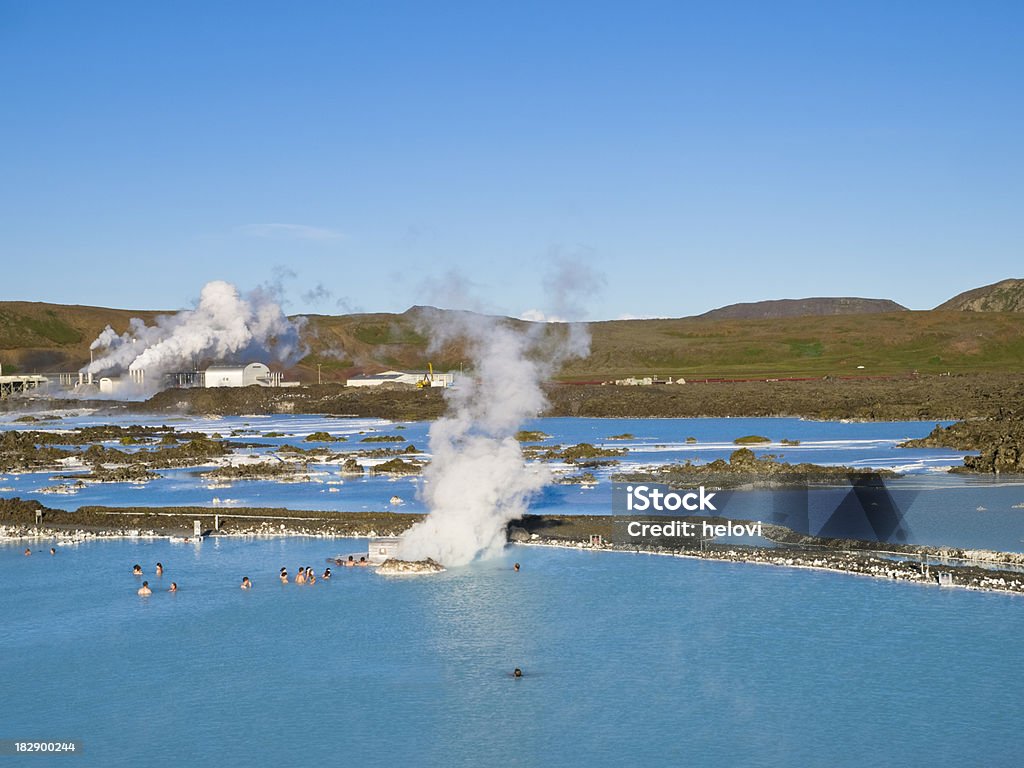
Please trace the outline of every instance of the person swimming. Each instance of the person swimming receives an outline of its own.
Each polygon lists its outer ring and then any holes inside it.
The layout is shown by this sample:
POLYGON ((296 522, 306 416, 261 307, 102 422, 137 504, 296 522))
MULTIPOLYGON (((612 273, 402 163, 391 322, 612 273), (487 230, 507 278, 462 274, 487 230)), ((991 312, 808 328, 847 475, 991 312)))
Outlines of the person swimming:
POLYGON ((248 576, 244 576, 240 585, 241 589, 249 589, 253 586, 248 576))
POLYGON ((164 569, 162 565, 162 563, 158 562, 156 564, 155 571, 157 576, 161 576, 163 575, 164 569))
POLYGON ((515 678, 519 678, 523 677, 523 673, 521 669, 517 667, 517 668, 514 669, 513 675, 515 678))
POLYGON ((143 573, 141 566, 139 564, 135 564, 133 567, 132 572, 135 576, 142 575, 143 573))
POLYGON ((176 582, 172 582, 168 591, 172 593, 177 592, 178 588, 176 582))
POLYGON ((305 572, 303 568, 299 568, 296 574, 295 579, 295 584, 306 584, 305 572))
POLYGON ((282 568, 279 575, 280 580, 283 585, 289 583, 289 579, 288 574, 286 569, 282 568))
POLYGON ((56 551, 54 547, 52 547, 51 546, 50 551, 51 556, 55 555, 56 553, 56 551))
POLYGON ((148 585, 148 581, 144 581, 139 589, 138 588, 137 594, 141 596, 148 596, 152 595, 152 591, 148 585))
POLYGON ((354 556, 350 555, 347 560, 347 561, 344 562, 344 566, 347 567, 351 567, 355 566, 354 556))
POLYGON ((370 564, 366 561, 366 557, 360 557, 359 562, 358 560, 357 566, 362 567, 368 566, 370 564))
POLYGON ((24 556, 29 556, 32 554, 30 548, 26 548, 24 551, 24 556))
POLYGON ((316 584, 316 577, 311 567, 306 567, 306 579, 307 583, 312 584, 316 584))
POLYGON ((513 569, 515 572, 519 572, 520 570, 520 564, 517 562, 516 562, 513 569))
POLYGON ((323 579, 327 580, 331 578, 331 570, 328 566, 328 568, 326 568, 322 576, 323 579))

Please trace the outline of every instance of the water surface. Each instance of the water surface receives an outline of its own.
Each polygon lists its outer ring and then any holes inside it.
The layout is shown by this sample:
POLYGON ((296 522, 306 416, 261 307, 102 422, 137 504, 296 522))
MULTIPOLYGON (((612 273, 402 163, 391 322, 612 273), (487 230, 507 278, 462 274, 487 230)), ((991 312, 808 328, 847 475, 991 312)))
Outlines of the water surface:
MULTIPOLYGON (((81 739, 85 752, 61 761, 82 766, 178 765, 217 766, 331 764, 353 760, 378 765, 474 766, 717 765, 1019 765, 1022 756, 1016 719, 1024 700, 1024 619, 1020 597, 924 587, 823 572, 651 556, 518 547, 502 559, 428 578, 384 578, 366 570, 340 569, 328 584, 282 586, 274 577, 280 565, 325 567, 325 557, 358 548, 352 540, 262 539, 209 541, 196 547, 159 541, 95 541, 22 557, 20 545, 0 546, 0 587, 5 614, 0 629, 0 671, 6 687, 0 738, 81 739), (141 563, 158 592, 148 599, 135 596, 132 563, 141 563), (248 593, 237 588, 243 574, 256 584, 248 593), (152 575, 158 559, 167 567, 162 580, 152 575), (173 578, 182 588, 176 595, 163 592, 173 578), (509 675, 516 665, 527 672, 518 682, 509 675)), ((23 765, 43 765, 48 758, 31 757, 23 765)))

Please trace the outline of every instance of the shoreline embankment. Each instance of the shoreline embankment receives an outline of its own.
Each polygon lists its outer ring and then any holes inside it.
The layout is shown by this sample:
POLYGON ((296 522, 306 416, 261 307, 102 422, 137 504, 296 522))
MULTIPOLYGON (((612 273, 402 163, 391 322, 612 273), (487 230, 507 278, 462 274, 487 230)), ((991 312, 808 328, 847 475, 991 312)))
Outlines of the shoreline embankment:
MULTIPOLYGON (((797 542, 785 542, 785 535, 778 536, 773 547, 736 545, 707 541, 699 548, 614 543, 610 541, 611 518, 604 516, 581 516, 530 515, 510 526, 510 544, 556 547, 584 551, 633 553, 827 571, 929 585, 1018 594, 1024 594, 1024 554, 899 545, 896 551, 871 548, 871 542, 844 542, 800 536, 797 542)), ((216 513, 206 508, 117 508, 85 507, 70 513, 46 509, 25 501, 19 507, 6 509, 0 518, 0 543, 52 542, 62 544, 108 539, 192 538, 196 519, 200 521, 203 538, 262 538, 295 537, 327 539, 350 539, 398 536, 424 516, 390 512, 319 512, 248 508, 216 513)))

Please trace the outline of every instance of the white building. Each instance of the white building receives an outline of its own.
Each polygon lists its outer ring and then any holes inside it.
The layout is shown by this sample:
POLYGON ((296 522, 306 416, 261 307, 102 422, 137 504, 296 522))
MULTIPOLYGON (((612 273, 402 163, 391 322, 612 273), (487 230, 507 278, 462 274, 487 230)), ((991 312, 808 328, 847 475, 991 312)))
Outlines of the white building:
POLYGON ((410 386, 450 387, 454 382, 454 373, 431 373, 426 371, 414 372, 390 370, 378 374, 360 375, 350 377, 347 382, 347 386, 358 387, 364 387, 379 386, 385 384, 402 384, 410 386))
POLYGON ((204 373, 204 384, 206 388, 259 386, 268 387, 282 386, 282 374, 278 372, 272 372, 267 365, 260 363, 251 363, 244 366, 209 366, 204 373))
POLYGON ((369 541, 368 556, 368 562, 375 565, 379 565, 389 559, 398 558, 398 550, 401 539, 396 537, 381 537, 372 539, 369 541))

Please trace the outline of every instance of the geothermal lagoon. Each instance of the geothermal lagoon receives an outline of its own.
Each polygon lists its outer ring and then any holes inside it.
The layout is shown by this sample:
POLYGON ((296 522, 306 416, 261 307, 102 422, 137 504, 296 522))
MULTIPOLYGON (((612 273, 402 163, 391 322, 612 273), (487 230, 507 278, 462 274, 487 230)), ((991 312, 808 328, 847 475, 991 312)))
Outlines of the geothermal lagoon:
MULTIPOLYGON (((544 437, 523 444, 536 450, 587 443, 597 448, 624 451, 603 467, 585 469, 557 460, 543 462, 557 481, 544 487, 530 502, 530 513, 604 515, 612 512, 612 474, 678 462, 706 463, 729 457, 739 446, 733 440, 750 435, 766 436, 771 442, 749 446, 758 455, 773 455, 786 462, 892 470, 902 476, 885 481, 901 504, 912 544, 1024 552, 1024 481, 1020 478, 948 474, 949 467, 959 465, 965 453, 945 448, 899 448, 901 441, 926 436, 935 422, 832 422, 782 418, 631 419, 541 418, 524 423, 524 430, 544 437)), ((0 416, 0 430, 67 431, 82 427, 140 424, 208 435, 239 447, 230 455, 201 466, 155 470, 159 477, 148 482, 80 483, 69 477, 87 470, 79 461, 49 472, 0 473, 0 497, 36 498, 47 507, 71 510, 87 505, 120 506, 201 506, 226 512, 240 507, 283 507, 295 510, 425 512, 421 475, 374 474, 368 471, 395 457, 359 455, 374 451, 400 452, 403 462, 428 462, 428 423, 299 415, 154 418, 84 414, 51 421, 17 423, 12 415, 0 416), (277 478, 245 480, 212 477, 208 473, 223 467, 265 466, 269 464, 295 470, 277 478), (362 472, 354 476, 343 471, 344 456, 357 456, 362 472), (288 450, 328 449, 335 458, 327 461, 288 450)), ((733 518, 755 520, 770 506, 769 492, 735 493, 728 511, 733 518)), ((103 445, 127 452, 141 449, 112 440, 103 445)), ((822 491, 822 504, 834 498, 822 491)))
MULTIPOLYGON (((205 766, 361 761, 384 765, 599 765, 726 764, 855 766, 904 763, 1012 765, 1019 746, 1014 715, 1024 703, 1024 650, 1013 640, 1024 628, 1020 596, 922 586, 820 571, 623 553, 511 544, 501 556, 423 578, 384 577, 369 569, 335 567, 333 558, 368 549, 365 539, 212 536, 197 544, 145 538, 62 540, 12 541, 0 545, 4 621, 0 629, 0 663, 10 694, 4 707, 5 735, 81 742, 81 752, 61 759, 81 765, 138 765, 159 754, 170 764, 205 766), (314 585, 281 584, 276 575, 283 565, 293 575, 300 565, 334 572, 314 585), (155 589, 148 599, 135 595, 143 578, 155 589), (238 589, 242 576, 252 578, 252 590, 238 589)), ((674 461, 726 458, 742 435, 764 435, 772 441, 752 448, 794 462, 897 469, 903 476, 890 482, 907 493, 906 524, 914 542, 1024 552, 1024 484, 945 473, 963 454, 946 449, 900 449, 899 442, 928 434, 934 423, 845 423, 774 419, 615 420, 538 418, 524 427, 547 435, 535 444, 627 448, 615 466, 591 468, 592 480, 549 485, 531 502, 531 513, 610 514, 612 473, 674 461)), ((162 470, 149 482, 77 484, 63 477, 76 469, 0 474, 1 496, 37 498, 48 507, 123 506, 285 507, 310 510, 423 512, 420 476, 345 475, 340 459, 308 465, 301 479, 212 481, 202 474, 224 464, 293 459, 281 447, 317 445, 306 438, 326 431, 335 454, 414 444, 427 461, 427 424, 303 416, 149 419, 80 413, 51 422, 3 423, 2 429, 61 430, 109 423, 163 425, 249 444, 207 466, 162 470), (402 442, 361 442, 372 436, 401 436, 402 442)), ((739 510, 753 520, 762 502, 752 490, 739 510)), ((579 478, 580 468, 553 461, 554 473, 579 478)), ((30 755, 11 764, 44 764, 49 759, 30 755)), ((388 459, 360 457, 365 466, 388 459)))

